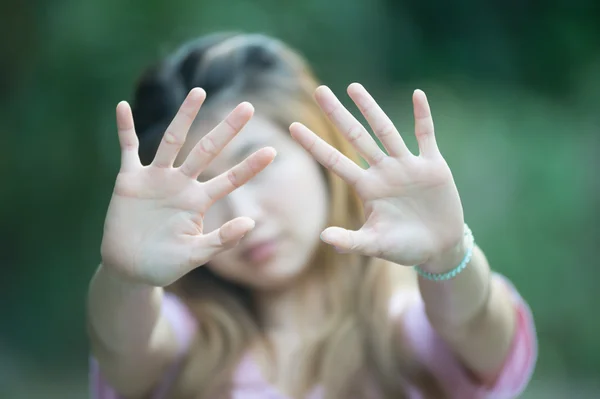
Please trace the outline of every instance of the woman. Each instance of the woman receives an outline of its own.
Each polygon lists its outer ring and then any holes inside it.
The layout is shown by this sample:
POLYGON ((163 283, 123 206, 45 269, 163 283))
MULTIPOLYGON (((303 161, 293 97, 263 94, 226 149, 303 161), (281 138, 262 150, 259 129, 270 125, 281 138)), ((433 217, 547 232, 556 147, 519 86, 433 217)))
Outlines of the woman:
POLYGON ((92 347, 92 391, 95 398, 303 398, 514 398, 525 388, 534 367, 537 347, 532 317, 527 305, 507 280, 492 271, 464 221, 462 206, 450 170, 437 148, 426 94, 415 90, 413 100, 419 156, 412 155, 389 119, 361 85, 351 84, 347 90, 385 149, 385 153, 328 88, 318 86, 305 62, 284 44, 262 35, 222 35, 208 36, 188 44, 149 70, 138 83, 132 111, 125 102, 116 107, 122 160, 106 219, 101 252, 103 260, 91 283, 89 293, 89 330, 92 347), (356 150, 369 167, 359 167, 356 150))

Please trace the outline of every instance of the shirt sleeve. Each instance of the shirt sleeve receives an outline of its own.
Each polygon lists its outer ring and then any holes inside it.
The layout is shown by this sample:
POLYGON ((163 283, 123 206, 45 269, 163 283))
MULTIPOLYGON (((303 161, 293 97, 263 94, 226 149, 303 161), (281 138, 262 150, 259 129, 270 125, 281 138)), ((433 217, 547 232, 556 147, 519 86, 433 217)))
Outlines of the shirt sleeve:
MULTIPOLYGON (((166 393, 171 386, 178 372, 181 365, 181 360, 189 348, 191 344, 197 328, 196 321, 187 308, 178 298, 176 295, 166 292, 163 298, 161 312, 168 320, 172 326, 177 340, 180 343, 179 348, 178 360, 170 367, 151 396, 154 399, 160 399, 164 398, 166 393)), ((122 399, 104 378, 100 370, 98 363, 95 358, 90 357, 90 390, 92 399, 122 399)))
POLYGON ((532 314, 530 308, 511 283, 505 278, 495 273, 492 278, 499 279, 505 283, 510 290, 517 315, 516 329, 509 352, 498 378, 492 387, 479 385, 468 376, 466 371, 457 358, 433 328, 427 318, 422 300, 413 301, 405 311, 403 319, 403 326, 406 339, 414 350, 417 357, 432 372, 449 394, 451 398, 472 399, 512 399, 517 397, 523 392, 530 380, 537 360, 537 338, 532 314))

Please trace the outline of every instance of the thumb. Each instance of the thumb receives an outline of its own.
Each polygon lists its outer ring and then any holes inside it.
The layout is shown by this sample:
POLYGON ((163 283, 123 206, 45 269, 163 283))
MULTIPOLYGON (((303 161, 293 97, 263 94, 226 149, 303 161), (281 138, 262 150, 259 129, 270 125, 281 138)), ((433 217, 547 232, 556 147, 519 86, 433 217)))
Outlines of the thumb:
POLYGON ((211 260, 217 254, 227 249, 234 247, 243 237, 246 234, 254 228, 255 222, 251 219, 247 217, 239 217, 226 223, 219 228, 207 234, 202 235, 198 237, 192 250, 191 262, 196 266, 204 264, 211 260))
POLYGON ((354 231, 338 227, 330 227, 321 232, 321 239, 325 242, 335 247, 340 252, 354 252, 369 256, 376 256, 378 251, 376 243, 372 235, 367 233, 363 230, 354 231))

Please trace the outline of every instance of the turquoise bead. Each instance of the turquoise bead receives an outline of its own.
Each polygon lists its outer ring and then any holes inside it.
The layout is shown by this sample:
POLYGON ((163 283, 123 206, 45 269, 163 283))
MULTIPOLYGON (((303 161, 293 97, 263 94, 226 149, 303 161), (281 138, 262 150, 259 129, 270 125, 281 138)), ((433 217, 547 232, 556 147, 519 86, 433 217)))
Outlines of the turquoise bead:
POLYGON ((419 275, 428 280, 435 281, 444 281, 449 280, 455 277, 463 271, 471 260, 474 244, 472 233, 468 226, 465 223, 465 237, 469 238, 472 244, 467 250, 467 252, 461 263, 456 267, 448 272, 442 273, 434 273, 428 272, 422 269, 418 265, 413 267, 419 275))

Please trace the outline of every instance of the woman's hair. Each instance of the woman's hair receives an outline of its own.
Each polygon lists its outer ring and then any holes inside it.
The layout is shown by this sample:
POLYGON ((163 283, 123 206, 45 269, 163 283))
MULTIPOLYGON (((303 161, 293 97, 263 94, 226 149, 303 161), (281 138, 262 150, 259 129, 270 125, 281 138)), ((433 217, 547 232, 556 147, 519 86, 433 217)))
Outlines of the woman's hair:
MULTIPOLYGON (((352 160, 359 161, 352 148, 321 112, 312 97, 317 82, 308 66, 299 55, 277 40, 263 35, 233 34, 224 33, 207 36, 185 44, 172 55, 148 70, 138 82, 133 103, 133 112, 140 141, 140 157, 145 165, 151 162, 164 132, 188 92, 194 87, 201 87, 208 93, 203 111, 215 104, 230 104, 248 100, 255 106, 257 113, 269 118, 286 130, 293 121, 301 121, 352 160)), ((400 335, 401 328, 389 315, 389 305, 396 276, 390 264, 353 254, 339 254, 321 241, 311 261, 310 273, 318 273, 326 296, 327 320, 300 352, 298 359, 296 395, 301 397, 317 384, 322 385, 326 398, 365 397, 375 386, 384 398, 406 398, 408 386, 416 387, 428 397, 443 397, 436 380, 418 364, 400 335)), ((206 267, 199 267, 168 288, 179 295, 199 321, 199 333, 183 365, 171 394, 172 399, 227 397, 236 366, 253 341, 261 339, 261 327, 248 289, 218 276, 206 267)), ((358 229, 363 221, 362 206, 354 191, 336 175, 323 168, 330 198, 328 224, 351 229, 358 229)))

